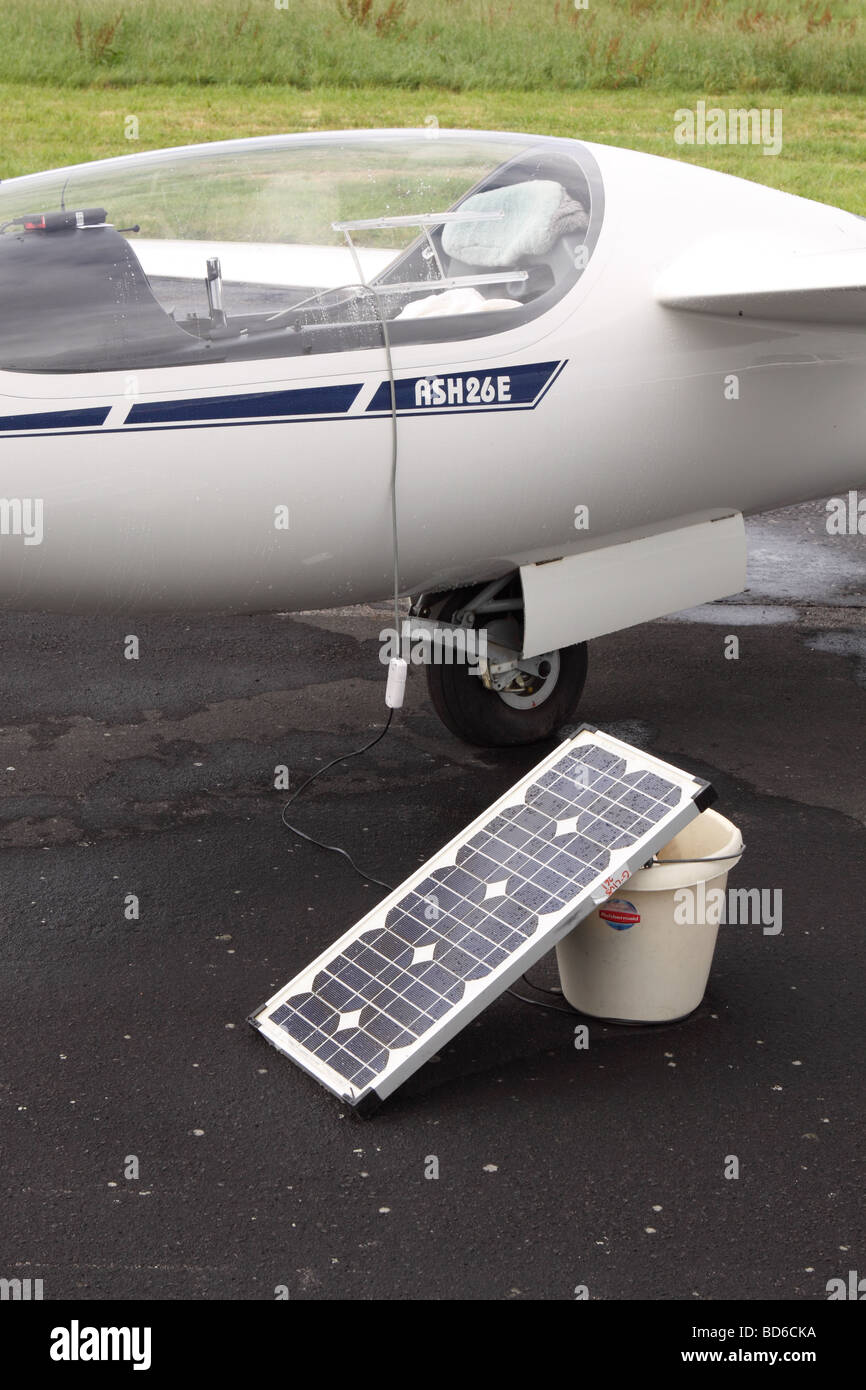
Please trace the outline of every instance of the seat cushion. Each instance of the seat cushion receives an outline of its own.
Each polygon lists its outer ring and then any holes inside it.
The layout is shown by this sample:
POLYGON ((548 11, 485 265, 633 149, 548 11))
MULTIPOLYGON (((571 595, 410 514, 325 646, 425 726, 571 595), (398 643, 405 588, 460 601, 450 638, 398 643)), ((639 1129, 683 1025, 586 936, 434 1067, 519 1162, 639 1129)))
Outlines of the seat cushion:
POLYGON ((546 255, 562 235, 585 229, 589 223, 585 208, 570 198, 559 182, 547 180, 531 180, 479 193, 467 199, 458 209, 462 213, 503 213, 498 219, 446 223, 442 232, 442 245, 446 254, 477 267, 512 267, 524 257, 546 255))
POLYGON ((395 317, 399 319, 407 319, 516 308, 522 307, 519 301, 504 298, 486 299, 474 288, 457 288, 410 302, 395 317))

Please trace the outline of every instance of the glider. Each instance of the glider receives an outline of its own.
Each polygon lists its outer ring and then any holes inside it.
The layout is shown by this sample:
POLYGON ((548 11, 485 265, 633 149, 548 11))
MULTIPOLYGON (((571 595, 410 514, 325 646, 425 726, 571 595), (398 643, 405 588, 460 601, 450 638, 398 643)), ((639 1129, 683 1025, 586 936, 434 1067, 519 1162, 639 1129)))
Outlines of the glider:
POLYGON ((452 731, 474 743, 516 744, 548 737, 572 712, 584 685, 589 638, 742 590, 746 578, 743 516, 852 488, 866 482, 866 221, 846 212, 683 163, 565 138, 424 129, 269 137, 151 152, 2 181, 0 197, 0 605, 13 609, 132 612, 140 610, 299 611, 411 596, 411 630, 424 636, 484 633, 484 650, 471 661, 429 661, 426 671, 434 706, 452 731))

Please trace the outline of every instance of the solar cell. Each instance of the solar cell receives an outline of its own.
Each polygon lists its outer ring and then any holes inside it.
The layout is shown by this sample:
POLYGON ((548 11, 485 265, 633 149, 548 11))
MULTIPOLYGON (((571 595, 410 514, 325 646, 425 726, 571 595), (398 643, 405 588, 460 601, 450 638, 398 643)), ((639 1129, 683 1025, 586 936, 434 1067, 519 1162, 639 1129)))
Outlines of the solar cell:
POLYGON ((584 726, 265 1004, 249 1019, 272 1043, 348 1103, 364 1110, 385 1097, 577 924, 715 798, 708 784, 592 727, 584 726))

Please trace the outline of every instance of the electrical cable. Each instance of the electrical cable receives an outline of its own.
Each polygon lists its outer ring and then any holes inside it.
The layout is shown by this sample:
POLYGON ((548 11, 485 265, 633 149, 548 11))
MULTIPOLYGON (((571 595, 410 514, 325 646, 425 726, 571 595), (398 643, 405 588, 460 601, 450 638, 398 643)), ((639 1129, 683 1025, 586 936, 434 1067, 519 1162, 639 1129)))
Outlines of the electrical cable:
MULTIPOLYGON (((390 394, 391 418, 391 461, 390 484, 392 536, 394 629, 400 648, 399 585, 399 558, 397 504, 398 429, 397 420, 396 385, 390 335, 380 299, 375 290, 361 282, 360 288, 373 296, 382 330, 390 394)), ((334 759, 309 777, 292 795, 281 813, 282 824, 306 841, 344 857, 361 878, 384 888, 389 892, 394 891, 392 886, 361 870, 350 854, 339 846, 329 845, 302 831, 288 822, 285 817, 286 810, 311 782, 335 765, 352 757, 359 756, 376 745, 387 733, 393 717, 393 708, 389 708, 386 723, 376 737, 361 748, 334 759)), ((507 992, 520 1001, 533 1006, 572 1015, 573 1009, 528 997, 509 987, 507 992)), ((536 985, 525 974, 521 977, 529 987, 551 995, 561 992, 536 985)))
POLYGON ((562 996, 562 991, 557 987, 553 988, 539 985, 529 978, 528 972, 525 972, 522 978, 530 987, 540 992, 558 995, 562 996))
POLYGON ((675 864, 688 864, 722 862, 729 859, 740 858, 746 846, 744 842, 738 851, 728 854, 699 857, 694 857, 681 859, 671 858, 660 859, 655 855, 645 867, 662 867, 675 864))
MULTIPOLYGON (((375 738, 360 748, 335 758, 311 775, 298 787, 285 804, 281 813, 282 824, 289 830, 304 840, 326 850, 337 853, 346 859, 354 870, 364 881, 374 883, 389 892, 395 891, 393 886, 363 871, 348 852, 339 846, 331 845, 319 840, 286 820, 286 811, 310 783, 336 765, 353 757, 359 756, 375 746, 387 733, 393 718, 393 709, 389 709, 386 722, 375 738)), ((533 1006, 572 1015, 575 1011, 568 1007, 564 1007, 520 994, 512 987, 506 991, 520 1001, 533 1006)), ((561 994, 561 991, 536 984, 525 973, 521 978, 530 988, 552 995, 561 994)))
POLYGON ((336 853, 344 857, 361 878, 384 888, 388 891, 393 891, 391 886, 362 870, 347 851, 338 846, 327 844, 301 830, 286 820, 286 811, 312 781, 339 763, 360 755, 368 751, 384 738, 392 722, 393 710, 389 709, 385 724, 375 737, 361 748, 339 756, 320 768, 303 782, 290 797, 283 807, 281 814, 281 820, 284 826, 299 837, 319 847, 336 853))
POLYGON ((389 383, 391 410, 391 430, 392 450, 390 483, 391 503, 394 602, 394 624, 395 636, 401 651, 399 608, 399 557, 397 507, 397 492, 398 436, 397 419, 396 386, 392 355, 390 334, 379 296, 372 291, 378 310, 383 333, 383 338, 389 383))
MULTIPOLYGON (((357 282, 340 286, 337 290, 320 291, 270 317, 268 322, 273 323, 282 318, 290 316, 306 305, 326 294, 360 290, 364 294, 372 296, 382 333, 390 397, 391 421, 391 465, 390 480, 395 632, 399 643, 400 639, 399 598, 399 555, 396 494, 398 451, 398 423, 396 397, 396 384, 390 334, 380 295, 376 288, 367 284, 362 278, 357 282)), ((359 273, 364 276, 355 249, 350 240, 349 245, 359 273)))
MULTIPOLYGON (((506 992, 522 1002, 538 1007, 547 1009, 551 1011, 564 1013, 573 1016, 578 1012, 568 1006, 563 1006, 547 1002, 521 994, 511 986, 506 992)), ((526 973, 520 978, 531 988, 550 994, 557 994, 561 995, 561 991, 552 989, 534 984, 528 977, 526 973)))
MULTIPOLYGON (((341 847, 328 844, 305 832, 286 820, 286 812, 291 805, 314 780, 339 763, 363 754, 380 742, 389 729, 393 716, 393 709, 389 709, 386 722, 375 738, 358 749, 333 759, 306 779, 294 792, 284 806, 281 813, 282 824, 289 830, 304 840, 326 850, 337 853, 346 859, 358 875, 365 881, 374 883, 390 892, 394 891, 393 886, 363 871, 348 852, 341 847)), ((572 1015, 576 1012, 568 1007, 564 1007, 520 994, 512 987, 506 991, 520 1001, 533 1006, 572 1015)), ((548 994, 559 994, 560 991, 537 985, 525 973, 522 978, 529 987, 548 994)))
POLYGON ((576 1015, 576 1011, 571 1008, 549 1003, 542 1000, 533 999, 528 996, 518 993, 514 988, 509 988, 506 992, 516 999, 524 1003, 551 1011, 558 1012, 572 1016, 576 1015))
MULTIPOLYGON (((373 295, 382 329, 390 391, 391 413, 391 462, 390 481, 392 533, 395 636, 400 643, 399 604, 399 566, 396 488, 398 455, 398 444, 396 386, 390 338, 385 317, 379 297, 374 290, 362 283, 364 291, 373 295)), ((306 779, 284 805, 281 815, 283 825, 301 838, 322 848, 341 855, 364 880, 374 883, 390 892, 393 887, 360 869, 348 851, 338 846, 326 844, 289 823, 284 816, 289 807, 312 781, 337 764, 367 752, 383 739, 391 725, 394 709, 390 707, 384 726, 376 737, 359 749, 337 757, 306 779)))

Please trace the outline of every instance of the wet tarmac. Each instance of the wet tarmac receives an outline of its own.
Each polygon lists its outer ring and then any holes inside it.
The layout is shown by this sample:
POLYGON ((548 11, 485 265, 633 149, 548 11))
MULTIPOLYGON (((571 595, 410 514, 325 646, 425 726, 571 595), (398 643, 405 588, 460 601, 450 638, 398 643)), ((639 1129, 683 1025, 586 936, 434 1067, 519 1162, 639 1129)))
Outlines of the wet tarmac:
MULTIPOLYGON (((783 929, 772 936, 758 923, 722 927, 706 1000, 685 1023, 622 1029, 501 997, 365 1123, 264 1043, 245 1021, 249 1013, 375 903, 383 891, 282 828, 275 768, 297 779, 370 738, 385 716, 378 635, 388 613, 371 608, 300 616, 136 618, 140 661, 123 660, 123 619, 2 615, 1 864, 2 1277, 42 1278, 46 1298, 271 1299, 284 1287, 292 1299, 571 1299, 581 1283, 593 1299, 826 1299, 827 1281, 866 1267, 862 1194, 866 856, 866 536, 828 536, 822 503, 749 522, 753 559, 744 596, 593 642, 587 688, 575 722, 587 720, 711 780, 748 846, 731 886, 782 891, 783 929), (574 1027, 589 1022, 589 1049, 574 1048, 574 1027)), ((375 876, 396 885, 549 750, 479 751, 457 742, 436 719, 417 671, 390 733, 372 752, 328 773, 292 810, 298 824, 345 847, 375 876)), ((533 978, 556 984, 550 957, 533 978)))

